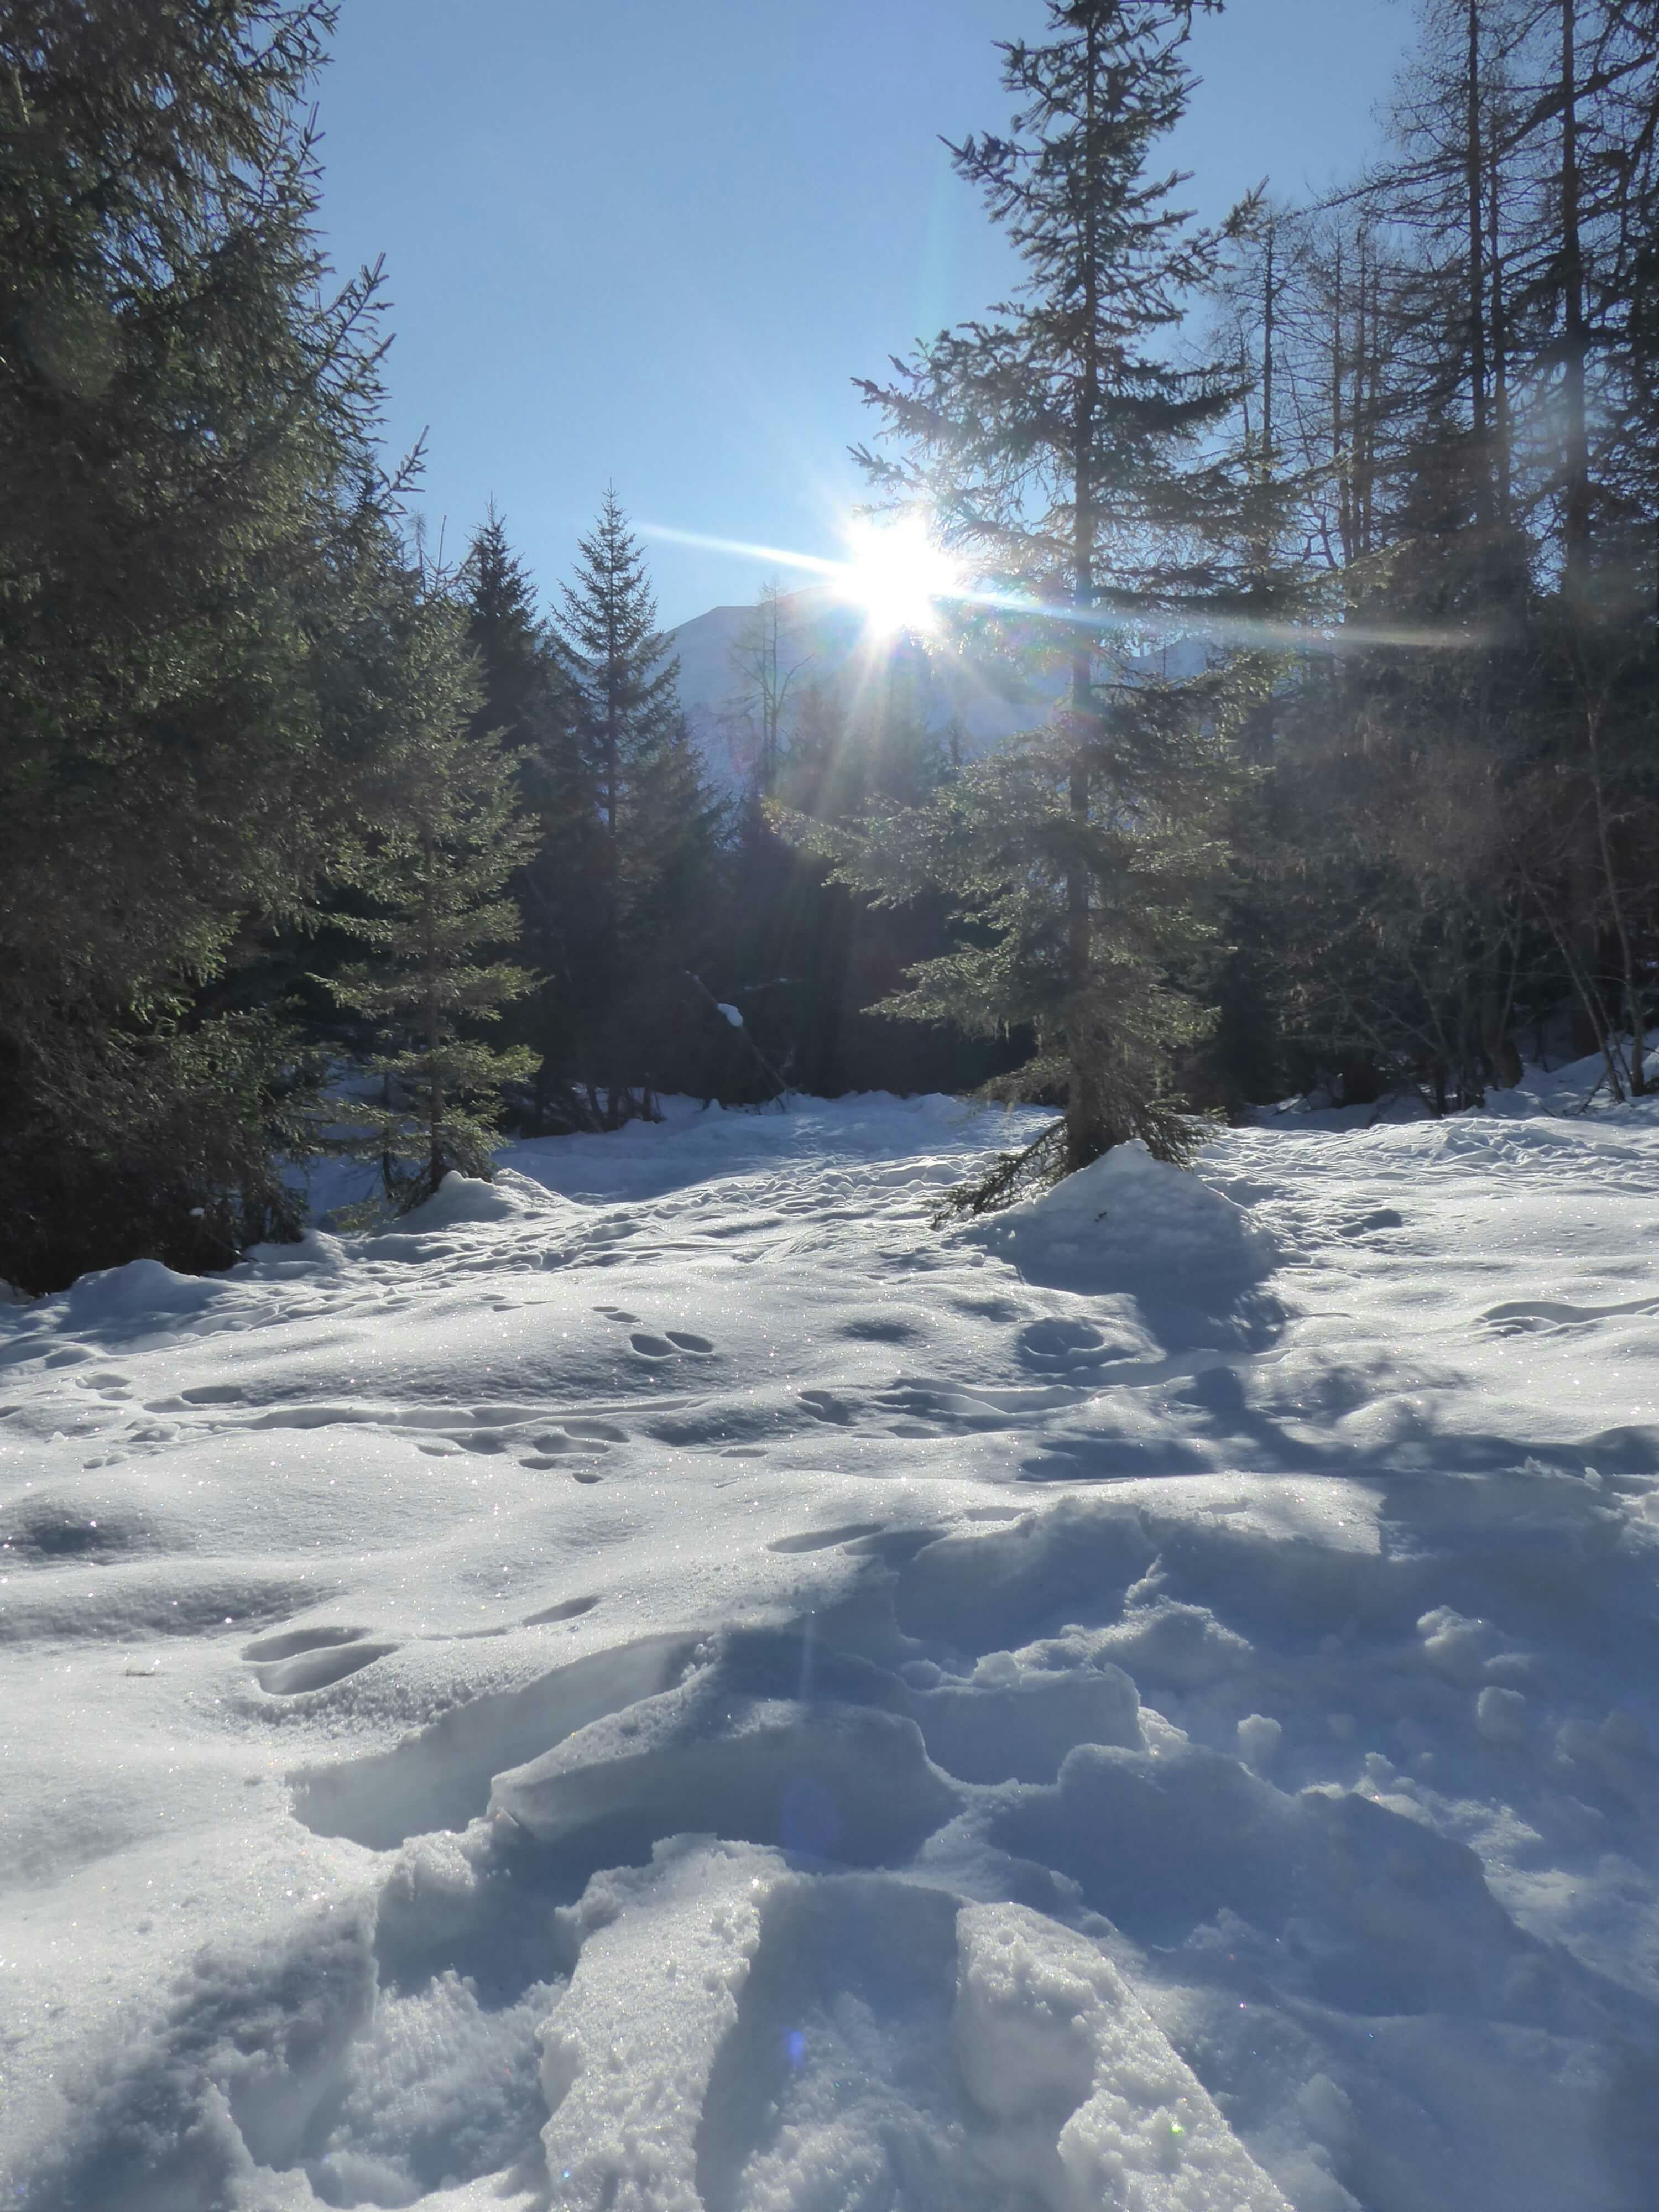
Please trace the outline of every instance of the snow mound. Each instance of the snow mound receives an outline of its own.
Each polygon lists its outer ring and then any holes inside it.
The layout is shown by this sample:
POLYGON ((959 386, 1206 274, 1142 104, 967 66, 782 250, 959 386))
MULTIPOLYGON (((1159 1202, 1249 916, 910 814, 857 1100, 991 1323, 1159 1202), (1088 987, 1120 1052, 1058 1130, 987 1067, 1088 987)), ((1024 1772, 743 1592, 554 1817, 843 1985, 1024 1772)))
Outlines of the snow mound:
POLYGON ((530 1177, 501 1169, 492 1181, 469 1177, 454 1170, 447 1174, 434 1195, 387 1227, 387 1234, 423 1232, 514 1220, 549 1211, 553 1204, 549 1194, 530 1177))
POLYGON ((120 1267, 82 1276, 67 1293, 70 1325, 77 1328, 141 1325, 151 1317, 170 1317, 202 1312, 222 1295, 227 1286, 220 1279, 181 1275, 154 1259, 138 1259, 120 1267))
POLYGON ((1036 1198, 971 1227, 966 1235, 1012 1261, 1028 1282, 1078 1291, 1142 1290, 1199 1304, 1249 1288, 1270 1273, 1279 1259, 1274 1239, 1244 1208, 1191 1172, 1155 1159, 1139 1140, 1120 1146, 1036 1198))
POLYGON ((338 1276, 347 1266, 346 1250, 340 1238, 311 1226, 295 1242, 277 1243, 262 1243, 251 1248, 246 1256, 247 1266, 264 1279, 275 1280, 309 1274, 338 1276))

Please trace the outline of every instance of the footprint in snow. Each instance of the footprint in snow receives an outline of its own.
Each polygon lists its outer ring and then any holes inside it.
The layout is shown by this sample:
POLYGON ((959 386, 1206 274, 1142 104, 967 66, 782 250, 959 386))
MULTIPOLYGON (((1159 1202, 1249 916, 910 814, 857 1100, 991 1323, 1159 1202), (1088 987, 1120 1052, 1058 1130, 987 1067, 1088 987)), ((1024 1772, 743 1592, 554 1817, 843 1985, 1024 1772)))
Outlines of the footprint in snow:
POLYGON ((1018 1333, 1020 1352, 1027 1363, 1043 1369, 1064 1369, 1078 1364, 1098 1364, 1098 1356, 1104 1354, 1106 1340, 1099 1329, 1091 1324, 1066 1319, 1047 1319, 1030 1323, 1018 1333))
POLYGON ((1510 1302, 1492 1307, 1480 1317, 1492 1334, 1504 1335, 1582 1333, 1601 1320, 1653 1313, 1659 1303, 1650 1297, 1602 1305, 1580 1306, 1567 1302, 1543 1300, 1510 1302))
POLYGON ((282 1632, 262 1638, 244 1647, 241 1658, 252 1664, 260 1688, 270 1696, 292 1696, 331 1686, 402 1648, 393 1641, 366 1641, 368 1632, 359 1627, 324 1626, 282 1632))
POLYGON ((830 1392, 819 1389, 799 1393, 799 1402, 810 1415, 830 1425, 848 1426, 854 1419, 854 1411, 830 1392))
POLYGON ((819 1531, 806 1531, 773 1540, 766 1547, 771 1553, 781 1554, 799 1554, 830 1547, 855 1540, 879 1534, 884 1524, 865 1522, 842 1526, 819 1531))
POLYGON ((537 1626, 551 1625, 577 1619, 592 1611, 602 1601, 597 1595, 568 1600, 525 1618, 522 1626, 537 1626))
POLYGON ((240 1655, 243 1660, 253 1663, 280 1661, 316 1650, 358 1643, 368 1632, 362 1627, 319 1626, 286 1632, 261 1638, 246 1646, 240 1655))
POLYGON ((271 1663, 256 1666, 254 1674, 261 1689, 272 1696, 292 1696, 331 1686, 402 1648, 393 1642, 353 1642, 314 1649, 271 1663))
POLYGON ((135 1386, 125 1375, 117 1370, 106 1370, 78 1377, 82 1386, 108 1398, 119 1399, 129 1396, 135 1386))

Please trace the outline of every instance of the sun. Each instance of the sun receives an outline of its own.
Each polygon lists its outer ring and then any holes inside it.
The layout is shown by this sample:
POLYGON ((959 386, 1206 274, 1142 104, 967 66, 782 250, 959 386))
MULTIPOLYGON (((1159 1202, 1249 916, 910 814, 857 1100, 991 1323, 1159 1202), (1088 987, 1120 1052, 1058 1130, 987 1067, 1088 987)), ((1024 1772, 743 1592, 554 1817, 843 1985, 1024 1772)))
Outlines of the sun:
POLYGON ((883 636, 908 631, 926 634, 937 627, 939 602, 960 592, 963 580, 956 564, 918 520, 906 519, 884 527, 861 522, 849 534, 849 555, 837 583, 841 595, 863 609, 869 629, 883 636))

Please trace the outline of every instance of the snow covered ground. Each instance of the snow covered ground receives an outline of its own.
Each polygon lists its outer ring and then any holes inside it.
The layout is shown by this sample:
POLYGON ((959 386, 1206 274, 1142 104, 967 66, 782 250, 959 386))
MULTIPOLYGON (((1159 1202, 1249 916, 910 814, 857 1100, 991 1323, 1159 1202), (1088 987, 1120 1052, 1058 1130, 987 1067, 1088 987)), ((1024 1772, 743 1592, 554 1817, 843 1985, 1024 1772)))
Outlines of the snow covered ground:
POLYGON ((422 1214, 380 1236, 272 1250, 212 1281, 141 1263, 0 1316, 0 2098, 4 2201, 33 2212, 295 2212, 319 2204, 597 2212, 1646 2212, 1659 2197, 1659 1115, 1647 1107, 1577 1115, 1589 1070, 1448 1121, 1347 1128, 1316 1115, 1219 1138, 1189 1179, 1126 1151, 1015 1217, 938 1235, 929 1204, 1008 1133, 945 1100, 801 1103, 787 1116, 680 1113, 665 1127, 512 1148, 495 1186, 451 1182, 422 1214))

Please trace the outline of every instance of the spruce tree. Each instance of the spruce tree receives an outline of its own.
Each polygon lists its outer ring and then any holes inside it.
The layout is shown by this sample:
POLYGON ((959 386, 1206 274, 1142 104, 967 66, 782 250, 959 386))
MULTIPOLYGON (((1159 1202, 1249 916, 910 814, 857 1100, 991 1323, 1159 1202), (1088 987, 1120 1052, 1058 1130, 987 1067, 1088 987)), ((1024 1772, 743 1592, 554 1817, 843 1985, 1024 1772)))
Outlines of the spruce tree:
POLYGON ((527 1048, 496 1048, 475 1034, 534 985, 528 971, 488 954, 518 941, 520 918, 505 888, 530 849, 534 833, 518 811, 514 761, 497 735, 472 729, 478 694, 465 654, 462 612, 441 593, 413 593, 405 617, 411 720, 403 735, 396 815, 361 874, 373 913, 337 915, 334 925, 372 949, 373 957, 327 980, 339 1003, 374 1024, 384 1046, 366 1065, 382 1082, 383 1107, 349 1139, 349 1149, 378 1156, 385 1198, 403 1212, 432 1194, 452 1170, 487 1179, 498 1130, 501 1086, 529 1076, 535 1060, 527 1048))
POLYGON ((558 662, 544 625, 536 612, 534 585, 509 544, 504 523, 492 501, 486 520, 473 537, 461 576, 466 595, 466 639, 477 658, 480 696, 474 727, 495 733, 520 760, 540 750, 547 743, 560 683, 558 662))
POLYGON ((1073 1170, 1131 1136, 1166 1158, 1182 1158, 1190 1135, 1172 1095, 1170 1056, 1203 1026, 1201 1010, 1171 984, 1202 939, 1201 892, 1218 859, 1202 824, 1224 775, 1233 680, 1212 669, 1185 681, 1155 680, 1131 665, 1152 634, 1264 604, 1235 473, 1200 448, 1233 401, 1220 372, 1175 367, 1167 352, 1192 292, 1215 271, 1223 236, 1194 229, 1173 198, 1183 179, 1150 169, 1155 146, 1183 114, 1193 81, 1182 55, 1198 0, 1049 0, 1048 40, 1003 45, 1005 86, 1022 102, 1008 137, 969 137, 951 154, 1020 254, 1027 274, 1012 301, 927 344, 890 385, 861 386, 903 457, 858 456, 889 500, 918 507, 989 577, 1040 609, 1066 672, 1066 702, 1044 729, 951 784, 935 806, 873 822, 856 853, 842 854, 844 878, 883 898, 909 898, 927 883, 946 888, 976 926, 977 940, 920 967, 889 1012, 955 1021, 977 1033, 1034 1029, 1036 1048, 1018 1083, 1028 1095, 1065 1097, 1064 1168, 1073 1170))
POLYGON ((655 605, 643 556, 612 490, 608 492, 593 531, 580 541, 576 580, 564 588, 553 623, 567 682, 570 766, 591 796, 594 829, 584 902, 589 925, 573 963, 579 1063, 592 1114, 605 1126, 616 1127, 635 1112, 654 1112, 651 1092, 668 1079, 667 1010, 695 957, 706 875, 713 866, 720 811, 708 793, 678 697, 678 665, 656 624, 655 605))
POLYGON ((277 1025, 220 1012, 230 975, 295 915, 358 839, 384 732, 353 672, 374 629, 391 499, 373 452, 380 389, 373 274, 334 290, 313 233, 319 183, 305 104, 335 11, 319 0, 218 0, 212 7, 133 7, 129 0, 21 0, 0 11, 0 1273, 31 1288, 54 1288, 80 1269, 153 1253, 180 1267, 226 1264, 243 1238, 289 1226, 294 1211, 273 1160, 296 1062, 277 1025))
POLYGON ((505 525, 493 506, 474 538, 461 575, 467 602, 467 639, 474 653, 481 695, 474 730, 495 733, 514 760, 522 807, 534 830, 530 848, 510 885, 522 915, 526 957, 540 974, 537 988, 517 1002, 507 1017, 507 1034, 533 1049, 536 1064, 523 1126, 531 1134, 562 1133, 586 1125, 589 1118, 574 1090, 585 981, 594 963, 596 887, 604 881, 602 836, 573 690, 550 628, 538 612, 535 585, 509 544, 505 525))
POLYGON ((586 756, 601 819, 617 852, 617 867, 641 765, 677 735, 680 713, 678 694, 678 666, 657 627, 655 605, 642 552, 611 488, 608 489, 593 531, 580 540, 575 583, 564 586, 554 623, 574 689, 578 732, 586 756))

